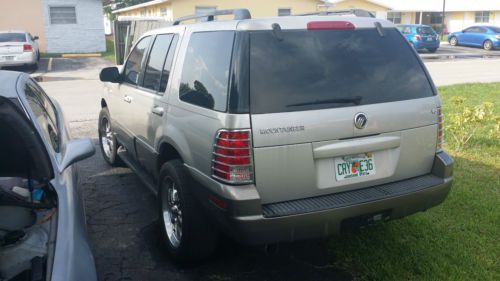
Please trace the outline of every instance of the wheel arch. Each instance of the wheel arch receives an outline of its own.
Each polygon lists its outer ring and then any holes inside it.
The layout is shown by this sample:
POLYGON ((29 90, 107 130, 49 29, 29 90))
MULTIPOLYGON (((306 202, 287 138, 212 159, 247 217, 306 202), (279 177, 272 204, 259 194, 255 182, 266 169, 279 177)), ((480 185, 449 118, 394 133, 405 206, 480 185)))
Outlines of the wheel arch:
POLYGON ((157 169, 159 171, 164 163, 176 159, 178 159, 184 162, 183 158, 177 147, 173 145, 168 141, 164 140, 160 142, 160 144, 158 150, 157 169))
POLYGON ((101 98, 101 108, 108 107, 107 104, 106 100, 103 98, 101 98))

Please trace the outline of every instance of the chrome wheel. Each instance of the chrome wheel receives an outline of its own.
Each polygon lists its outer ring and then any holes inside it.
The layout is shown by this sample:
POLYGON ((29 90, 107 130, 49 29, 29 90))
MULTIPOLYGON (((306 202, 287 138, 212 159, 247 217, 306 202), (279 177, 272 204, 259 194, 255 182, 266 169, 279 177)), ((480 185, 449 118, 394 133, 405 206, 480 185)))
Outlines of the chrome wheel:
POLYGON ((488 40, 484 42, 483 47, 484 49, 489 51, 490 50, 491 50, 493 46, 492 47, 492 42, 488 40))
POLYGON ((161 201, 163 220, 166 233, 170 243, 174 248, 178 248, 180 246, 182 235, 182 211, 180 202, 179 197, 179 192, 177 186, 174 182, 172 178, 166 176, 162 183, 163 190, 161 197, 161 201))
POLYGON ((103 150, 105 154, 108 159, 112 157, 112 151, 114 143, 113 138, 113 132, 112 134, 110 123, 107 118, 103 118, 101 121, 101 143, 103 150))
POLYGON ((456 46, 458 42, 457 38, 455 37, 454 37, 450 39, 450 43, 452 46, 456 46))

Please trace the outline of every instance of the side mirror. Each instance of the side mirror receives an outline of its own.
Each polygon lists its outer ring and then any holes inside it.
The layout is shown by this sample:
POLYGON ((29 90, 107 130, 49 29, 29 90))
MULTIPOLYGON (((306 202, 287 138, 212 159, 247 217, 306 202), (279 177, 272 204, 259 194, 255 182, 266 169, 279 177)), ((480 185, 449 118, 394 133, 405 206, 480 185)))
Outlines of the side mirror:
POLYGON ((35 41, 39 39, 39 37, 37 36, 35 36, 31 39, 35 41))
POLYGON ((100 73, 100 80, 103 82, 119 83, 120 81, 120 75, 119 71, 117 67, 109 67, 102 69, 100 73))
POLYGON ((75 139, 77 140, 72 140, 67 144, 65 152, 58 168, 59 173, 61 173, 67 168, 73 164, 80 161, 90 157, 95 154, 95 148, 93 142, 89 139, 75 139))

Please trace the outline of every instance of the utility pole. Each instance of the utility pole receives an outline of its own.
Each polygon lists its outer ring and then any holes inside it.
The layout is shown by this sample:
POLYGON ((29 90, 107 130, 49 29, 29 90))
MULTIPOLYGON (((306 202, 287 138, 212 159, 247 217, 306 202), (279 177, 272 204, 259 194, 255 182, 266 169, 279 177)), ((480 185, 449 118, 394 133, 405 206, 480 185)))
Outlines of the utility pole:
POLYGON ((443 0, 443 4, 442 17, 442 22, 441 35, 441 39, 445 38, 444 37, 444 33, 445 21, 445 16, 446 4, 446 0, 443 0))

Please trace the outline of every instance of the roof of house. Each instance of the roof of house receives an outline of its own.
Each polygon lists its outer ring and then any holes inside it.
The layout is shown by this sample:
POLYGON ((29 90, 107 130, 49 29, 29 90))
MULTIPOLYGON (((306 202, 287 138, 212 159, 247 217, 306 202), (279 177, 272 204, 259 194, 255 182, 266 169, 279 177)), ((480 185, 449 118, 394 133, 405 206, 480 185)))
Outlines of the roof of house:
MULTIPOLYGON (((388 8, 395 11, 415 11, 438 12, 443 10, 443 0, 364 0, 364 1, 388 8)), ((446 0, 446 11, 452 12, 453 11, 500 11, 500 0, 446 0)), ((329 2, 334 4, 350 0, 330 0, 329 2)))
POLYGON ((131 6, 116 10, 115 10, 111 13, 114 13, 112 14, 125 12, 127 11, 134 10, 140 8, 152 6, 159 4, 166 3, 164 2, 168 2, 171 0, 154 0, 152 1, 146 2, 144 3, 131 6))
MULTIPOLYGON (((388 7, 396 11, 424 11, 431 12, 433 11, 438 12, 443 10, 443 0, 379 0, 377 1, 383 3, 388 7)), ((500 11, 500 0, 473 0, 475 1, 467 0, 446 0, 446 5, 445 10, 449 12, 457 11, 500 11)))

